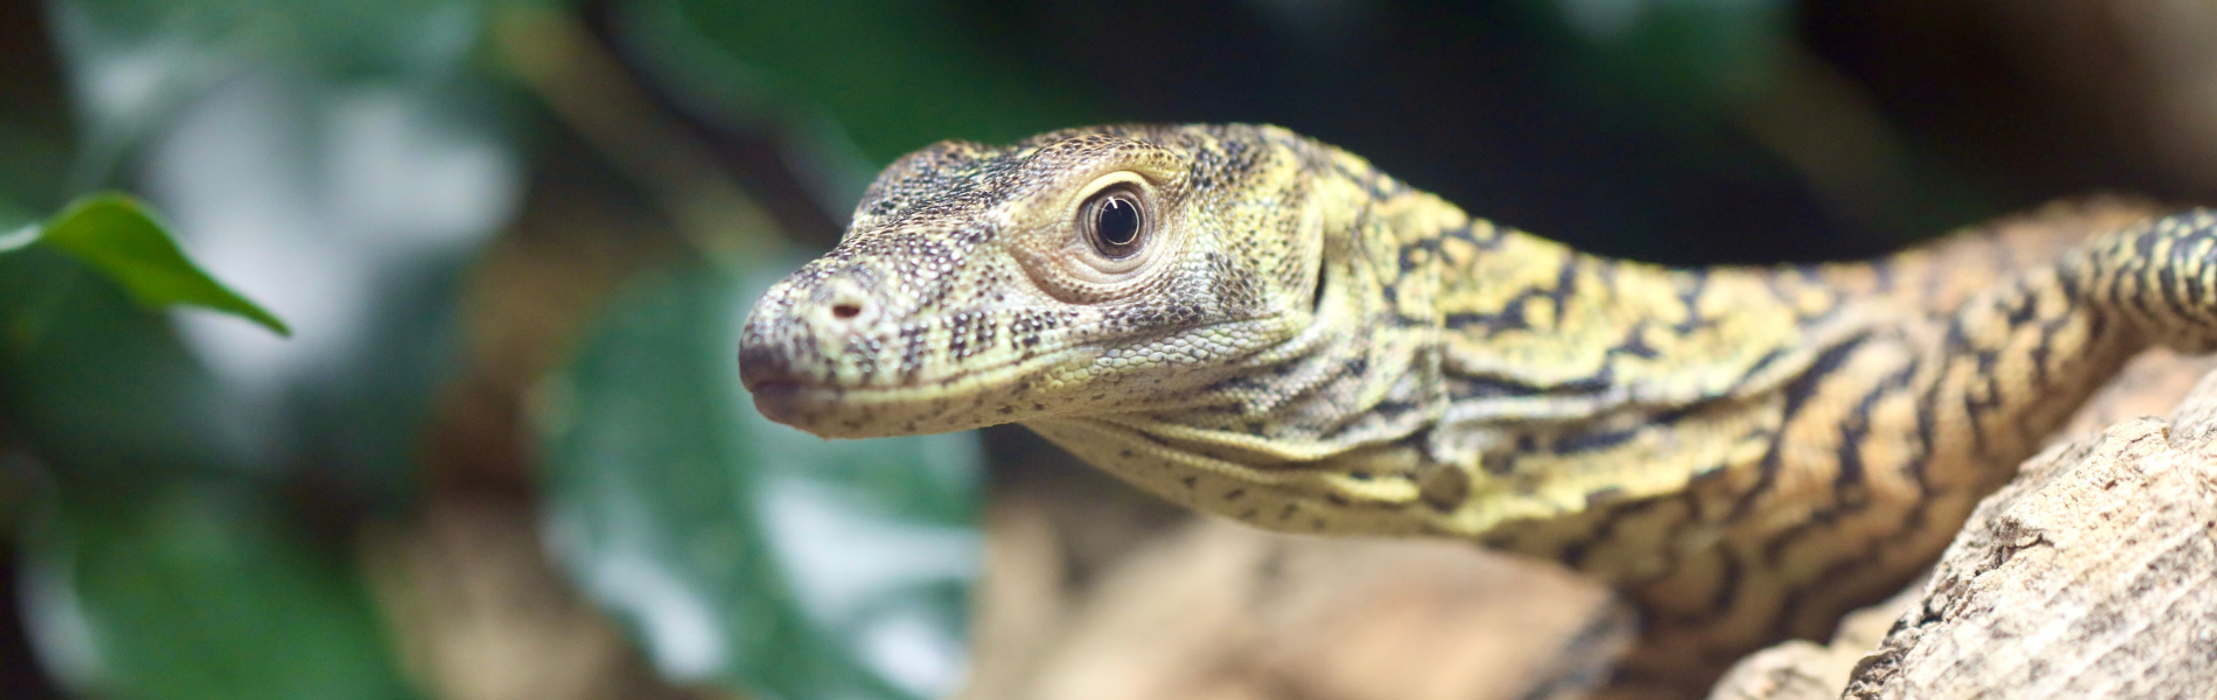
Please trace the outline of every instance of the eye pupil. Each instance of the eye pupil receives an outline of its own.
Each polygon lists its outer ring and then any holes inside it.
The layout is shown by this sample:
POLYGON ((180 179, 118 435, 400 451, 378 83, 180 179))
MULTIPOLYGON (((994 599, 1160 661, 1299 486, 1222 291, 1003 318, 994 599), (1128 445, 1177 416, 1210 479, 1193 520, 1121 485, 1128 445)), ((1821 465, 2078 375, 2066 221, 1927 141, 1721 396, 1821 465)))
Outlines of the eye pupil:
POLYGON ((1141 215, 1135 203, 1123 197, 1112 197, 1105 200, 1096 211, 1095 231, 1099 241, 1112 247, 1130 246, 1138 240, 1141 228, 1141 215))

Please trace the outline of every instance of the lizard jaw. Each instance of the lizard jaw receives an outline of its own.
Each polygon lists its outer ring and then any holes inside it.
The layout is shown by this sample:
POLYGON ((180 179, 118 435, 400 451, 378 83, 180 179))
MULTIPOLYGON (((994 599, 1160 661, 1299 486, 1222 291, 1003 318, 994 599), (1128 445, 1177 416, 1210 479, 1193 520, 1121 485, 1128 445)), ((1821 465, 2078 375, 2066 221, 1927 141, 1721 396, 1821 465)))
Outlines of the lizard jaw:
POLYGON ((782 424, 800 426, 812 422, 809 417, 823 414, 837 400, 839 392, 815 387, 808 387, 792 380, 767 380, 745 383, 758 412, 771 420, 782 424))
POLYGON ((1071 353, 1054 353, 993 367, 977 368, 919 381, 874 385, 848 383, 835 372, 810 373, 814 366, 782 353, 775 343, 751 342, 741 345, 740 378, 762 416, 824 438, 866 438, 961 431, 1022 420, 1039 411, 1066 403, 1008 387, 1028 385, 1024 378, 1054 374, 1055 368, 1069 364, 1071 353), (1017 411, 1019 404, 1032 410, 1017 411))
POLYGON ((794 360, 768 347, 750 343, 742 346, 739 365, 741 383, 752 399, 757 411, 774 422, 795 427, 822 437, 873 437, 875 434, 856 434, 853 429, 840 430, 833 427, 845 420, 852 423, 849 393, 849 388, 830 383, 797 368, 794 360))

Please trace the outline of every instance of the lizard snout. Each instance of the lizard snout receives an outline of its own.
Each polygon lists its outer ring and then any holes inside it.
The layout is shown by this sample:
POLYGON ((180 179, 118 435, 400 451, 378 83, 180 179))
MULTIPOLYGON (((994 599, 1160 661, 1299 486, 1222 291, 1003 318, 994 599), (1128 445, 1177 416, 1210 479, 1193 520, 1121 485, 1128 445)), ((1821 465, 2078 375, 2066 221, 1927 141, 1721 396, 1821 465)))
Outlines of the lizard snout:
POLYGON ((738 356, 741 382, 752 396, 759 411, 774 421, 808 429, 836 411, 845 392, 878 379, 874 359, 866 350, 885 305, 851 269, 812 279, 801 274, 775 285, 754 308, 742 331, 738 356))

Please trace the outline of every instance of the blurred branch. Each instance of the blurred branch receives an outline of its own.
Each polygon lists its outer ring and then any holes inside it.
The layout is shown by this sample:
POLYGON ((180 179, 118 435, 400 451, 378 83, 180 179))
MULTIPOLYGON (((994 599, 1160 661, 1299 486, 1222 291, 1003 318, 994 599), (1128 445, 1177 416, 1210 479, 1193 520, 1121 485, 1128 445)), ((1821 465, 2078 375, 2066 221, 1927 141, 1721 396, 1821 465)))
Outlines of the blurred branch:
POLYGON ((658 110, 648 94, 629 79, 616 60, 576 19, 562 12, 538 7, 511 6, 496 19, 493 36, 502 61, 551 111, 603 157, 644 189, 672 219, 682 236, 714 263, 730 268, 745 262, 745 252, 772 249, 784 243, 772 235, 782 230, 760 205, 714 160, 710 146, 690 136, 683 124, 658 110))

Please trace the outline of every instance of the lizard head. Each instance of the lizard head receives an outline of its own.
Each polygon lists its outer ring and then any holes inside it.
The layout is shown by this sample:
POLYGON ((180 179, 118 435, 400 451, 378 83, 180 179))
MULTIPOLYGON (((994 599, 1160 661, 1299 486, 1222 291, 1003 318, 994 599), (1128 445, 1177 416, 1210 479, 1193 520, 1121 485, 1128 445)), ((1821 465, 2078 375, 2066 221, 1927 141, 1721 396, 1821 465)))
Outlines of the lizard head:
POLYGON ((1307 205, 1306 169, 1318 147, 1281 128, 1237 125, 1087 128, 1048 133, 1005 148, 947 141, 897 160, 868 188, 840 245, 773 286, 754 308, 743 329, 739 358, 742 380, 765 416, 826 437, 863 437, 952 431, 1034 419, 1147 410, 1181 405, 1258 353, 1293 338, 1309 325, 1320 252, 1320 208, 1307 205))

